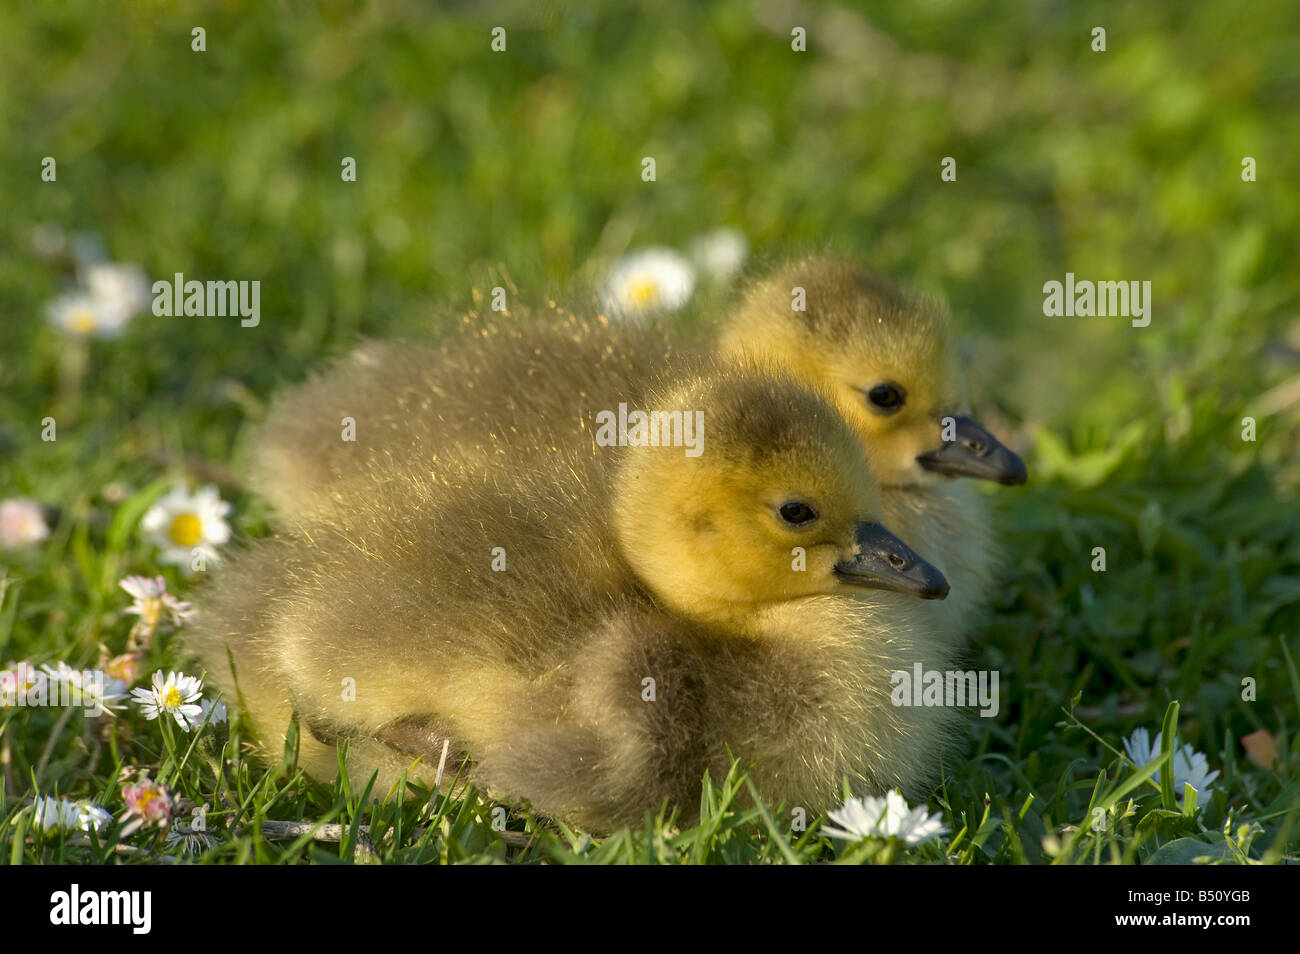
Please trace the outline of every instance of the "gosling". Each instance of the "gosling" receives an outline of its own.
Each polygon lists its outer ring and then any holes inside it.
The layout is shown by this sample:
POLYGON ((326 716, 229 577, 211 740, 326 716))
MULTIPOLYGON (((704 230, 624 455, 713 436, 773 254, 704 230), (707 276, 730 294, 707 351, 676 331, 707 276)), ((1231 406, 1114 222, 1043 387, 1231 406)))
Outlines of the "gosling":
POLYGON ((994 537, 988 500, 960 476, 1010 485, 1024 484, 1027 474, 1024 462, 971 417, 964 390, 964 378, 952 347, 950 322, 942 310, 905 293, 887 279, 844 258, 823 255, 783 266, 753 284, 719 331, 719 348, 724 355, 760 358, 813 386, 825 389, 848 424, 872 452, 872 463, 881 485, 886 519, 897 532, 944 573, 952 585, 952 597, 930 608, 947 639, 960 644, 988 607, 1001 557, 994 537))
MULTIPOLYGON (((690 373, 664 367, 636 391, 641 407, 705 411, 704 451, 693 458, 677 445, 604 447, 596 441, 595 404, 578 419, 515 420, 505 413, 484 455, 446 456, 430 473, 403 467, 332 515, 255 545, 219 577, 191 646, 228 697, 241 700, 257 734, 274 749, 295 712, 303 728, 300 762, 317 779, 334 777, 337 742, 349 741, 349 773, 391 788, 405 773, 428 782, 444 741, 474 762, 473 779, 491 795, 599 830, 635 823, 667 801, 692 814, 703 774, 726 772, 729 751, 748 765, 767 799, 816 811, 838 800, 845 782, 861 793, 899 787, 915 797, 933 785, 956 718, 951 709, 894 707, 891 675, 914 665, 944 668, 950 651, 917 607, 948 592, 942 575, 881 526, 879 489, 859 442, 838 414, 811 389, 752 364, 694 357, 690 373)), ((544 375, 521 383, 551 387, 544 375)), ((547 352, 568 365, 559 345, 547 352)))

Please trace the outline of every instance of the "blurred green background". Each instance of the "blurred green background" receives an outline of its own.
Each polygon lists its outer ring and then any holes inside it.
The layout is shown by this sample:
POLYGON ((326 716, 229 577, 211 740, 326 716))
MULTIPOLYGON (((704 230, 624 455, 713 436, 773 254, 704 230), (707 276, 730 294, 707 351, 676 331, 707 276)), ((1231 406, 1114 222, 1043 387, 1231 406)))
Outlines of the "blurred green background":
POLYGON ((1149 5, 944 2, 855 5, 763 2, 607 4, 243 3, 22 4, 0 41, 1 159, 5 189, 2 346, 6 421, 42 399, 60 339, 39 319, 59 280, 31 256, 30 229, 39 222, 99 232, 112 258, 141 263, 150 275, 261 279, 263 326, 236 330, 229 323, 141 318, 123 341, 98 349, 97 362, 123 379, 115 396, 121 423, 158 430, 151 413, 183 401, 206 427, 184 429, 201 453, 221 456, 232 423, 214 386, 233 377, 260 394, 361 333, 420 328, 438 303, 467 304, 477 268, 501 263, 524 290, 567 283, 631 245, 681 242, 715 223, 741 227, 761 255, 828 242, 947 299, 966 329, 989 337, 991 349, 974 373, 1015 414, 1042 423, 1116 427, 1127 408, 1157 402, 1167 368, 1247 397, 1266 388, 1265 344, 1295 331, 1300 173, 1296 125, 1300 86, 1300 12, 1293 3, 1149 5), (1137 331, 1116 322, 1044 319, 1041 285, 1071 269, 1078 277, 1150 279, 1156 300, 1152 327, 1137 331), (491 26, 507 27, 507 53, 489 51, 491 26), (357 157, 358 182, 340 181, 340 157, 357 157), (39 181, 40 159, 58 159, 58 183, 39 181), (640 158, 657 157, 658 182, 640 181, 640 158), (940 183, 941 157, 957 158, 958 181, 940 183), (1257 158, 1259 182, 1241 182, 1241 157, 1257 158), (808 30, 808 52, 790 51, 791 26, 808 30), (1107 27, 1108 52, 1090 50, 1092 26, 1107 27), (191 27, 207 29, 207 53, 190 51, 191 27))
MULTIPOLYGON (((107 485, 142 486, 177 468, 221 481, 243 532, 260 530, 257 501, 238 492, 239 438, 271 392, 358 338, 436 327, 492 275, 507 273, 527 299, 597 282, 612 260, 638 245, 678 245, 719 224, 741 228, 761 262, 828 244, 948 301, 965 338, 978 409, 1029 453, 1031 486, 1002 493, 1012 554, 999 614, 977 652, 1018 695, 996 727, 980 721, 977 753, 1006 752, 1019 766, 1004 790, 1041 777, 1034 759, 1067 761, 1092 744, 1077 735, 1054 749, 1061 703, 1080 690, 1097 723, 1156 725, 1167 698, 1182 698, 1188 736, 1218 759, 1245 733, 1265 726, 1285 737, 1297 720, 1278 643, 1300 630, 1300 392, 1300 5, 1290 2, 1176 4, 926 2, 859 4, 732 0, 714 4, 161 3, 76 1, 12 6, 0 42, 0 169, 5 198, 0 230, 0 495, 29 494, 72 515, 41 555, 22 558, 33 583, 12 624, 10 651, 54 638, 68 654, 100 637, 105 582, 86 570, 107 485), (260 279, 262 320, 254 329, 230 319, 136 317, 120 339, 91 343, 85 372, 69 367, 68 342, 43 314, 68 277, 32 249, 37 225, 98 233, 113 260, 141 263, 151 278, 260 279), (1045 319, 1042 286, 1072 270, 1080 279, 1150 280, 1155 299, 1149 328, 1119 319, 1045 319), (1236 698, 1246 674, 1262 678, 1258 705, 1236 698), (41 443, 39 419, 57 412, 59 442, 41 443), (1108 546, 1108 574, 1089 571, 1092 546, 1108 546), (39 181, 41 157, 58 159, 57 183, 39 181), (358 182, 340 181, 341 157, 357 158, 358 182), (507 53, 490 51, 491 27, 507 28, 507 53), (657 158, 658 182, 641 181, 641 157, 657 158), (1258 441, 1241 441, 1244 415, 1258 417, 1258 441), (957 159, 957 181, 940 182, 943 156, 957 159), (807 53, 790 50, 794 26, 807 29, 807 53), (191 52, 192 27, 205 27, 207 52, 191 52), (1241 181, 1244 156, 1256 159, 1258 182, 1241 181), (1091 50, 1093 27, 1107 29, 1107 52, 1091 50)), ((723 292, 693 306, 719 308, 723 292)))

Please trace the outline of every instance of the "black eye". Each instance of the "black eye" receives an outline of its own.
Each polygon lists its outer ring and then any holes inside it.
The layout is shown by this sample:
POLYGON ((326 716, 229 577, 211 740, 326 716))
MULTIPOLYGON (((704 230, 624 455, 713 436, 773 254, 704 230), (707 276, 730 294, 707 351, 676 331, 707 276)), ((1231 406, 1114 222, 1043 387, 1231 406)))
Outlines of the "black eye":
POLYGON ((786 522, 793 525, 802 525, 817 519, 817 513, 812 507, 802 502, 792 501, 782 505, 779 510, 781 518, 786 522))
POLYGON ((884 383, 871 388, 867 393, 868 400, 873 409, 881 413, 892 413, 901 408, 905 401, 905 391, 899 386, 892 383, 884 383))

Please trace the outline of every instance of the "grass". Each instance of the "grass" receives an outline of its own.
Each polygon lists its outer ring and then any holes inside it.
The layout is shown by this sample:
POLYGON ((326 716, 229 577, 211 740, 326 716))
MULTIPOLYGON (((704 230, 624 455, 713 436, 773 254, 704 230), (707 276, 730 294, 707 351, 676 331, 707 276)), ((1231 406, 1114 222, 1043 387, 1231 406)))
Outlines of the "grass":
MULTIPOLYGON (((128 714, 107 731, 55 709, 0 709, 0 856, 14 863, 152 862, 165 854, 153 832, 34 835, 28 809, 34 793, 90 798, 121 815, 123 771, 143 770, 207 813, 207 862, 942 863, 1282 862, 1299 851, 1300 411, 1297 400, 1300 161, 1290 140, 1300 79, 1300 10, 1267 2, 1230 17, 1212 1, 1166 10, 1090 3, 1009 10, 995 3, 807 7, 808 53, 794 54, 777 6, 739 2, 626 9, 505 3, 486 14, 414 4, 289 3, 103 4, 79 1, 24 6, 0 39, 0 163, 7 213, 0 222, 0 497, 32 496, 58 514, 40 546, 0 553, 0 658, 94 666, 101 645, 120 653, 130 629, 120 577, 161 572, 137 521, 175 479, 219 483, 242 539, 267 533, 264 505, 242 482, 242 440, 275 389, 363 336, 438 330, 440 317, 504 274, 534 299, 597 279, 613 257, 638 244, 678 244, 722 222, 742 227, 762 258, 827 241, 948 300, 966 337, 977 409, 1028 449, 1029 486, 997 492, 1009 560, 993 618, 971 641, 970 666, 1001 672, 1002 708, 996 719, 976 719, 929 805, 949 827, 943 841, 918 848, 829 840, 814 817, 797 832, 785 807, 751 802, 741 768, 705 786, 700 825, 679 829, 670 811, 601 840, 515 812, 506 818, 471 788, 434 800, 310 783, 289 751, 275 768, 250 759, 239 720, 187 735, 128 714), (41 224, 97 234, 112 259, 140 262, 151 275, 262 280, 262 324, 139 316, 117 340, 73 343, 44 321, 44 306, 67 281, 66 264, 35 254, 30 235, 41 224), (1222 774, 1194 813, 1120 754, 1131 731, 1172 726, 1222 774), (1042 284, 1065 275, 1152 281, 1152 324, 1042 317, 1042 284), (338 842, 264 835, 264 822, 341 824, 338 842), (1251 760, 1240 740, 1264 729, 1277 745, 1270 765, 1251 760), (489 51, 490 27, 508 27, 508 53, 489 51), (340 181, 340 157, 358 158, 358 182, 340 181), (939 181, 941 157, 957 157, 957 182, 939 181), (644 155, 657 157, 658 182, 640 181, 644 155), (39 181, 43 156, 57 158, 57 182, 39 181), (1089 49, 1096 24, 1108 28, 1108 52, 1089 49), (1241 157, 1257 159, 1258 182, 1241 181, 1241 157), (202 25, 208 51, 191 51, 191 28, 202 25), (57 441, 40 440, 45 416, 57 419, 57 441)), ((151 645, 148 671, 182 665, 165 634, 151 645)), ((188 599, 196 580, 167 568, 169 589, 188 599)), ((696 315, 725 300, 725 288, 697 300, 696 315)))

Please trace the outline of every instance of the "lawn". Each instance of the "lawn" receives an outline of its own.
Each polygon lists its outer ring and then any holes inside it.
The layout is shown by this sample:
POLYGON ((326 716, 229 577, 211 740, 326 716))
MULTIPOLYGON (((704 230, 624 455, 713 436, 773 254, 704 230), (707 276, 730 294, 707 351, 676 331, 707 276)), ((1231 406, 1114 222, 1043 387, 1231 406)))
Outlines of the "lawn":
MULTIPOLYGON (((960 330, 978 416, 1025 453, 1029 485, 993 491, 1008 556, 993 616, 972 638, 967 665, 1001 673, 998 717, 969 719, 968 740, 927 802, 948 833, 922 845, 829 838, 817 817, 793 826, 789 807, 751 802, 742 767, 706 785, 699 826, 681 828, 666 814, 602 839, 495 805, 471 789, 446 798, 319 786, 298 773, 292 748, 270 769, 251 757, 238 715, 189 733, 132 705, 115 718, 90 719, 70 708, 0 707, 0 856, 12 862, 584 862, 1277 863, 1300 854, 1300 279, 1300 6, 1275 0, 1239 9, 1206 0, 1169 7, 1084 3, 809 4, 771 0, 614 5, 291 2, 68 2, 18 5, 0 36, 3 210, 0 225, 0 499, 37 501, 49 536, 0 548, 0 660, 88 669, 127 651, 135 623, 121 578, 164 576, 169 592, 202 608, 202 574, 165 563, 140 521, 173 485, 215 486, 232 507, 233 547, 269 532, 267 506, 245 482, 247 437, 273 393, 365 336, 436 333, 496 284, 538 303, 597 284, 622 254, 647 246, 688 247, 697 236, 726 225, 747 236, 752 273, 803 249, 836 248, 947 301, 960 330), (260 321, 137 313, 114 337, 81 337, 48 317, 95 259, 138 264, 150 279, 260 281, 260 321), (190 856, 158 827, 42 830, 31 806, 45 795, 90 802, 121 818, 144 775, 170 791, 174 831, 203 819, 190 856), (1151 282, 1150 320, 1044 316, 1045 282, 1089 279, 1151 282), (1220 774, 1192 800, 1166 782, 1173 732, 1220 774), (1124 747, 1138 729, 1165 733, 1161 761, 1135 765, 1124 747), (792 50, 793 28, 806 30, 806 51, 792 50)), ((145 642, 142 676, 187 667, 163 624, 145 642)), ((692 322, 727 304, 734 285, 703 286, 680 315, 692 322)))

